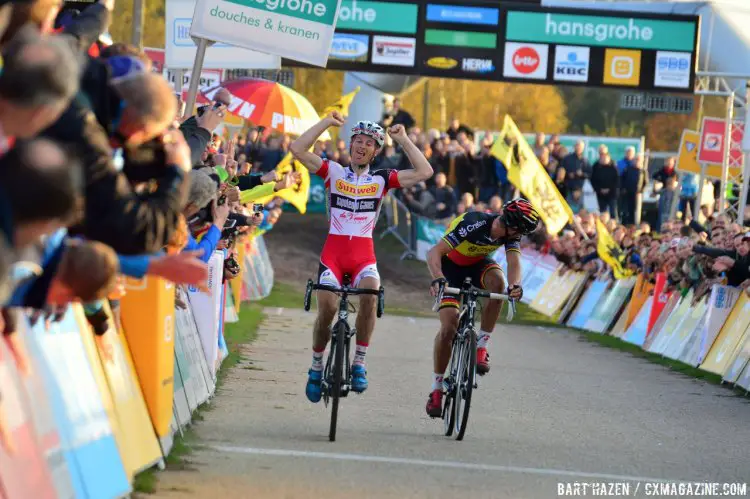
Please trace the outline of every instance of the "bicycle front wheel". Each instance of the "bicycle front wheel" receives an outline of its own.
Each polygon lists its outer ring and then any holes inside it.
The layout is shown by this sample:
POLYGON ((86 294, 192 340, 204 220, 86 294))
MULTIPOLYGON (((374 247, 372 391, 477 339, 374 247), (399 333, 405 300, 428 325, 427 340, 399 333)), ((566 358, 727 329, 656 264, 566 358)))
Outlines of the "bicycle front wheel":
POLYGON ((331 417, 329 433, 329 439, 332 443, 336 438, 338 409, 341 392, 344 366, 345 343, 347 331, 346 325, 343 321, 339 321, 334 328, 333 335, 332 348, 334 352, 332 356, 333 360, 333 365, 331 371, 332 381, 330 385, 332 402, 331 411, 331 417))
POLYGON ((454 402, 456 433, 456 440, 462 441, 467 427, 472 394, 474 386, 476 373, 476 360, 477 340, 475 330, 469 329, 460 345, 461 351, 458 369, 456 379, 456 389, 454 402))

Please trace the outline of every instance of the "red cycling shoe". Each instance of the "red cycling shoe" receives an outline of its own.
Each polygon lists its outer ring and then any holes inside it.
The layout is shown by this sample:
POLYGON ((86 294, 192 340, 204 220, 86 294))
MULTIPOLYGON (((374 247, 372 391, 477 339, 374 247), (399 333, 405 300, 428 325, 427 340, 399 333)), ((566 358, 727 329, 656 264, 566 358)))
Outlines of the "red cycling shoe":
POLYGON ((489 355, 486 348, 481 347, 477 349, 477 373, 481 375, 488 373, 490 369, 489 359, 489 355))
POLYGON ((443 393, 441 389, 435 389, 429 394, 428 399, 426 406, 426 411, 429 416, 433 418, 438 418, 442 417, 442 403, 443 393))

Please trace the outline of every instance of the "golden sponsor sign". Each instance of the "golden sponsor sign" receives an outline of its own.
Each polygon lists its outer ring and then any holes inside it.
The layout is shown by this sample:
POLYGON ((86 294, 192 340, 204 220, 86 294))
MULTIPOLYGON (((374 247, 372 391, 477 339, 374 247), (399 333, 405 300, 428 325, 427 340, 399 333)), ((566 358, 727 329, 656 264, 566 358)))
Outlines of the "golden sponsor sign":
POLYGON ((428 59, 427 64, 428 66, 439 69, 452 69, 458 65, 458 61, 454 59, 450 58, 442 57, 435 57, 428 59))

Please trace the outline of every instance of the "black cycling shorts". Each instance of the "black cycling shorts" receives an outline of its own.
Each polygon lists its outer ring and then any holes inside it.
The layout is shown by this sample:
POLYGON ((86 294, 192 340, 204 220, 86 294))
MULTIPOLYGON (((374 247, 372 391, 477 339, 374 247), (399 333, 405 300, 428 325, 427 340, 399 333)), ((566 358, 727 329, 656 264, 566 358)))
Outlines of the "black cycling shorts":
MULTIPOLYGON (((477 263, 467 266, 461 266, 456 264, 446 256, 443 256, 441 262, 442 271, 450 287, 461 288, 466 277, 471 278, 471 282, 474 286, 482 289, 486 289, 484 281, 485 276, 490 270, 497 269, 504 276, 502 269, 498 263, 490 258, 486 257, 477 263)), ((457 297, 451 296, 443 296, 439 309, 450 307, 459 308, 459 302, 457 297)))

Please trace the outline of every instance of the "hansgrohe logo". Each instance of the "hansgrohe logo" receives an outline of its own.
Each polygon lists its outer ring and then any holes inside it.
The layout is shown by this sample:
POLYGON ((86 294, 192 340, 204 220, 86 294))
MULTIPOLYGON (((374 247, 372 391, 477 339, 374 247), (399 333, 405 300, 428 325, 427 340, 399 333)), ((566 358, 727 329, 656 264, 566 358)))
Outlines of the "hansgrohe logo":
POLYGON ((575 36, 585 38, 592 38, 599 42, 611 40, 646 41, 652 41, 654 34, 653 29, 648 26, 638 26, 635 20, 631 18, 626 21, 613 18, 606 20, 609 22, 597 22, 555 21, 552 14, 546 14, 545 25, 545 34, 552 36, 560 35, 567 36, 575 36))

